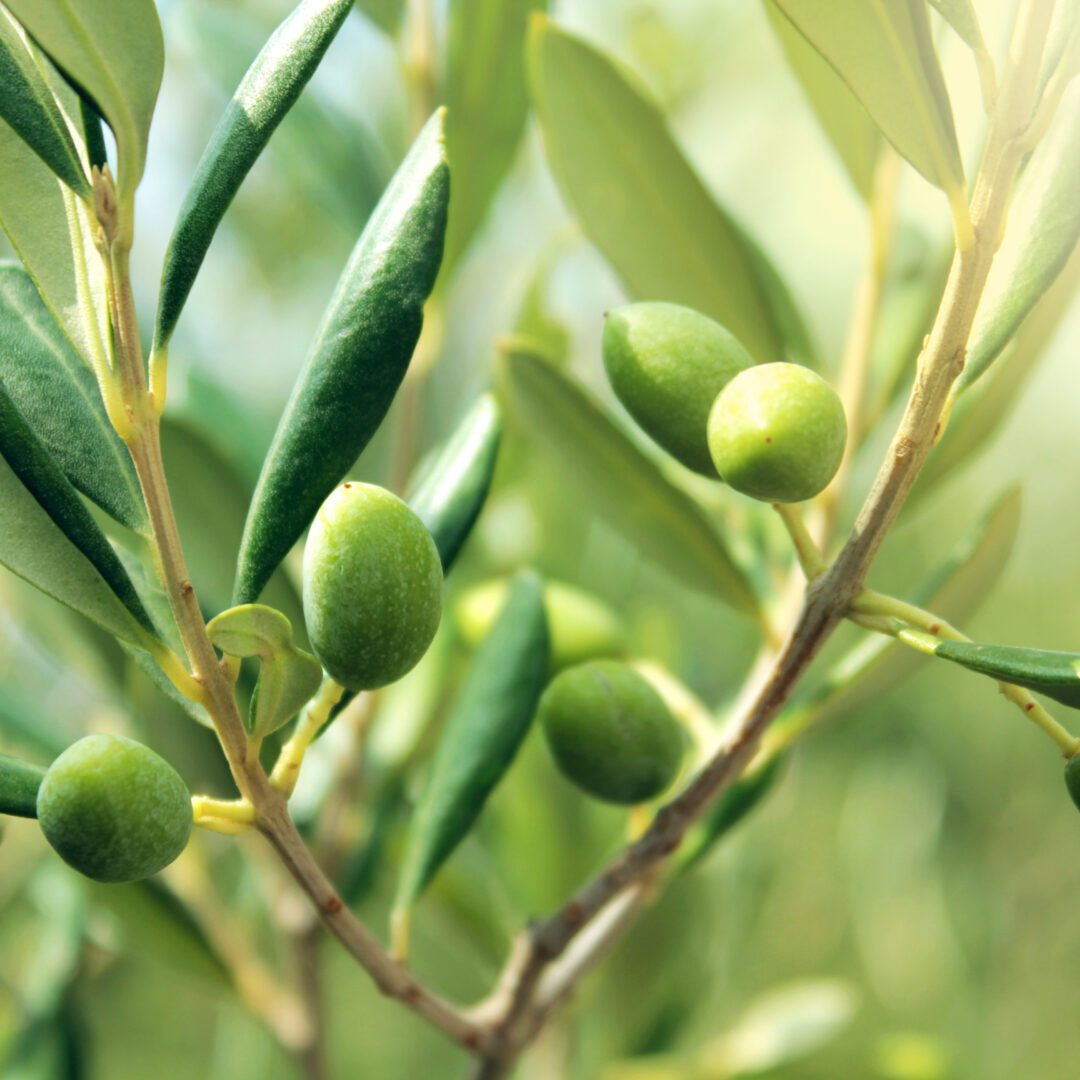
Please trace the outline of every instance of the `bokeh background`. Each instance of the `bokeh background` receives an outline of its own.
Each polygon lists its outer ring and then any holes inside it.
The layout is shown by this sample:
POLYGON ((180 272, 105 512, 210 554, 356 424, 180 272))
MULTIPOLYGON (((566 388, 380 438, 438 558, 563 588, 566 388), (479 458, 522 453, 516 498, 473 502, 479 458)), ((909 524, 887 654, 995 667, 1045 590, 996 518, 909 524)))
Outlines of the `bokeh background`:
MULTIPOLYGON (((804 740, 773 797, 696 871, 676 881, 521 1066, 522 1078, 765 1076, 815 1080, 1072 1080, 1080 1054, 1080 819, 1063 791, 1060 759, 984 681, 927 663, 804 740)), ((258 465, 333 285, 373 203, 408 145, 413 121, 401 39, 357 12, 243 188, 215 241, 173 342, 167 460, 198 587, 207 608, 226 606, 239 527, 258 465)), ((48 854, 33 822, 8 821, 0 851, 0 1062, 37 1016, 52 1017, 44 1048, 13 1076, 241 1080, 298 1076, 290 1058, 244 1009, 181 910, 137 889, 85 889, 48 854), (72 989, 59 991, 52 970, 78 970, 72 989)), ((552 16, 621 59, 660 99, 683 148, 711 189, 753 232, 786 278, 825 356, 838 358, 869 241, 865 211, 801 95, 758 3, 735 0, 562 0, 552 16)), ((1067 649, 1080 647, 1077 477, 1080 307, 1075 303, 989 442, 904 514, 870 578, 875 586, 905 590, 944 555, 991 501, 1015 483, 1023 487, 1022 521, 1010 563, 964 629, 979 639, 1067 649)), ((494 376, 498 341, 518 325, 524 304, 543 311, 572 371, 622 415, 604 384, 599 348, 603 311, 625 300, 615 277, 564 208, 531 123, 484 224, 439 287, 437 323, 424 338, 434 364, 418 401, 415 454, 437 445, 494 376)), ((711 599, 689 590, 641 553, 641 539, 595 511, 591 500, 527 432, 510 426, 493 496, 450 586, 450 602, 471 584, 526 563, 593 592, 623 619, 632 652, 662 661, 715 707, 734 694, 757 649, 754 627, 711 599)), ((488 989, 515 928, 554 905, 621 842, 626 815, 588 804, 555 774, 535 732, 480 823, 416 914, 416 965, 450 996, 468 1001, 488 989)), ((46 749, 89 729, 133 730, 177 763, 194 789, 228 790, 212 744, 71 616, 6 575, 0 578, 0 748, 46 749)), ((168 62, 137 211, 136 298, 149 324, 162 257, 190 175, 229 93, 289 4, 280 0, 160 0, 168 62)), ((330 1075, 399 1078, 461 1076, 466 1059, 397 1005, 384 1001, 338 948, 323 949, 330 1075)), ((275 948, 265 914, 283 889, 254 838, 205 843, 206 863, 270 957, 275 948)), ((912 280, 927 282, 950 225, 942 196, 907 169, 899 189, 902 247, 912 280)), ((376 763, 442 703, 430 663, 394 695, 371 738, 376 763)), ((945 32, 940 48, 967 159, 980 147, 981 111, 970 54, 945 32)), ((402 411, 396 407, 354 476, 400 487, 402 411)), ((360 913, 384 929, 400 830, 389 830, 387 852, 360 902, 360 913)), ((978 5, 989 47, 1000 56, 1014 4, 987 0, 978 5)), ((852 490, 861 499, 896 412, 859 463, 852 490)), ((437 660, 455 681, 464 651, 448 625, 437 660)), ((435 2, 436 87, 447 14, 435 2)), ((320 759, 331 767, 335 743, 328 737, 320 759)))

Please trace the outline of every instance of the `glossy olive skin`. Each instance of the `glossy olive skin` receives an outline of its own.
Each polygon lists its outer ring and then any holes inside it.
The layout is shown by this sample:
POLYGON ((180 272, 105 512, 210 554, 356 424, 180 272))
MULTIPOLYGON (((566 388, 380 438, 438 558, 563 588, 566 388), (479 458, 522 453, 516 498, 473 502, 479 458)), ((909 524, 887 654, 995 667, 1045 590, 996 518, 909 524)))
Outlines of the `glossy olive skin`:
POLYGON ((662 302, 640 302, 607 313, 602 340, 603 361, 613 392, 642 429, 656 442, 687 467, 715 479, 716 475, 705 432, 711 403, 735 375, 753 365, 753 359, 740 342, 721 325, 693 309, 662 302))
POLYGON ((431 644, 441 619, 443 572, 436 544, 418 516, 400 499, 380 486, 348 482, 338 487, 324 502, 312 526, 305 548, 303 566, 303 607, 311 646, 327 673, 340 684, 354 690, 374 689, 398 680, 415 666, 431 644))
POLYGON ((551 753, 563 774, 587 793, 603 801, 631 805, 655 798, 668 788, 680 770, 684 749, 683 732, 656 690, 630 666, 613 660, 596 660, 564 670, 548 686, 540 700, 538 714, 551 753))
POLYGON ((792 503, 810 499, 826 488, 841 464, 848 430, 843 408, 835 391, 819 375, 800 365, 780 362, 754 367, 737 375, 718 396, 708 419, 709 446, 718 473, 733 489, 757 499, 777 503, 792 503))
POLYGON ((99 734, 84 737, 61 754, 48 769, 37 794, 37 810, 40 826, 48 842, 67 863, 86 876, 102 882, 129 882, 148 878, 172 862, 185 849, 192 827, 192 810, 188 789, 174 767, 147 747, 129 738, 99 734))

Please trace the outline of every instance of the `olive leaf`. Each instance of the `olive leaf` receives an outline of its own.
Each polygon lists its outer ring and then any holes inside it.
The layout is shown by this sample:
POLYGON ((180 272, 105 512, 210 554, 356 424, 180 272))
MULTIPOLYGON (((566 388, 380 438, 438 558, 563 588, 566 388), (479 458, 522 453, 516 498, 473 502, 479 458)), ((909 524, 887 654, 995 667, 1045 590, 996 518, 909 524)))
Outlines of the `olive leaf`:
POLYGON ((691 589, 703 590, 747 615, 758 616, 758 600, 719 535, 697 503, 667 481, 655 463, 620 430, 607 412, 568 376, 540 358, 523 351, 510 351, 501 360, 501 391, 509 410, 552 459, 564 465, 565 482, 578 486, 599 512, 611 518, 640 546, 642 551, 691 589))
MULTIPOLYGON (((82 360, 99 370, 108 368, 109 338, 107 295, 104 264, 94 247, 89 210, 12 129, 0 118, 0 174, 4 178, 0 188, 0 224, 49 309, 82 360)), ((77 116, 78 104, 74 94, 58 77, 53 88, 59 105, 67 117, 77 116)))
POLYGON ((449 856, 470 830, 491 793, 509 768, 528 731, 547 676, 549 639, 541 583, 535 574, 522 574, 515 580, 498 619, 475 654, 442 733, 425 788, 411 822, 395 900, 396 920, 399 924, 449 856))
POLYGON ((882 144, 881 135, 863 106, 833 68, 778 9, 774 0, 765 0, 766 13, 787 60, 822 128, 837 152, 859 195, 868 202, 872 194, 874 175, 882 144))
POLYGON ((250 507, 238 561, 234 600, 241 603, 254 601, 273 572, 314 517, 319 506, 352 465, 383 420, 403 378, 421 330, 423 302, 432 290, 441 260, 449 195, 449 176, 444 147, 442 110, 427 123, 380 201, 349 259, 276 432, 250 507))
POLYGON ((294 646, 292 626, 284 614, 264 605, 250 604, 231 608, 217 616, 206 625, 210 639, 215 646, 228 655, 240 658, 259 657, 260 673, 246 725, 250 736, 257 739, 273 733, 290 720, 317 691, 322 680, 322 669, 316 658, 294 646))
POLYGON ((27 45, 20 27, 6 10, 0 5, 0 83, 4 91, 0 98, 0 116, 22 138, 59 178, 83 198, 91 197, 91 189, 81 158, 53 93, 34 61, 34 56, 27 45))
POLYGON ((893 146, 932 183, 944 190, 954 201, 964 197, 964 174, 948 94, 932 42, 925 0, 896 0, 869 3, 864 0, 774 0, 778 8, 837 71, 893 146))
POLYGON ((1080 654, 1020 647, 946 641, 940 641, 934 649, 934 656, 954 662, 968 669, 995 679, 1039 692, 1069 707, 1080 708, 1080 654))
POLYGON ((117 140, 119 155, 119 191, 130 198, 143 173, 149 128, 163 71, 164 56, 161 30, 153 0, 59 0, 47 4, 37 0, 6 0, 7 6, 39 46, 74 85, 93 101, 96 111, 107 121, 117 140))
POLYGON ((82 363, 48 311, 28 274, 15 263, 0 262, 0 377, 6 392, 71 483, 120 523, 146 536, 149 532, 149 524, 138 478, 129 453, 108 419, 92 372, 82 363))
POLYGON ((215 233, 230 203, 273 133, 306 86, 352 7, 351 0, 303 0, 273 33, 245 75, 219 121, 202 156, 181 210, 165 257, 153 348, 166 347, 215 233))
POLYGON ((788 353, 804 363, 814 358, 805 354, 806 332, 787 291, 758 248, 747 245, 747 235, 712 197, 678 147, 657 104, 601 52, 539 16, 534 18, 529 52, 532 95, 550 166, 558 185, 589 236, 619 276, 633 299, 670 301, 692 307, 717 320, 739 338, 760 362, 788 353))
POLYGON ((0 753, 0 813, 30 818, 37 818, 36 802, 37 793, 46 771, 43 767, 0 753))
POLYGON ((996 88, 996 77, 994 61, 986 46, 979 20, 972 0, 930 0, 931 4, 972 52, 979 73, 980 81, 984 94, 984 106, 988 112, 994 103, 991 96, 996 88))
POLYGON ((528 347, 551 362, 561 366, 566 362, 570 339, 569 330, 550 309, 547 298, 554 263, 558 254, 557 250, 548 253, 540 259, 531 275, 516 315, 512 335, 515 340, 528 342, 528 347))
POLYGON ((454 265, 485 217, 490 203, 512 163, 524 128, 529 106, 524 61, 526 34, 531 14, 547 9, 547 0, 452 0, 449 10, 447 68, 444 95, 448 110, 447 129, 447 151, 454 173, 454 200, 448 228, 445 260, 447 267, 454 265))
POLYGON ((431 533, 435 541, 445 573, 449 571, 478 518, 491 486, 502 430, 502 416, 496 400, 486 393, 475 404, 418 482, 407 501, 431 533))
POLYGON ((141 647, 156 639, 154 627, 131 581, 113 549, 55 460, 29 427, 0 382, 0 505, 3 509, 4 528, 0 532, 0 562, 33 585, 90 618, 122 640, 141 647))
POLYGON ((958 393, 973 384, 993 362, 1042 295, 1050 287, 1067 262, 1080 236, 1080 200, 1077 196, 1077 178, 1080 174, 1080 84, 1076 84, 1065 94, 1050 130, 1038 145, 1017 184, 1010 207, 1004 242, 996 254, 970 335, 967 362, 957 384, 958 393))
MULTIPOLYGON (((1016 486, 1003 493, 961 538, 944 560, 930 572, 910 594, 911 601, 930 608, 944 618, 962 625, 982 604, 1001 575, 1012 552, 1020 526, 1021 492, 1016 486)), ((793 709, 780 720, 776 729, 781 732, 788 723, 797 722, 802 711, 809 708, 819 721, 853 712, 876 699, 916 670, 923 658, 885 635, 871 634, 835 661, 818 687, 796 699, 793 709)))

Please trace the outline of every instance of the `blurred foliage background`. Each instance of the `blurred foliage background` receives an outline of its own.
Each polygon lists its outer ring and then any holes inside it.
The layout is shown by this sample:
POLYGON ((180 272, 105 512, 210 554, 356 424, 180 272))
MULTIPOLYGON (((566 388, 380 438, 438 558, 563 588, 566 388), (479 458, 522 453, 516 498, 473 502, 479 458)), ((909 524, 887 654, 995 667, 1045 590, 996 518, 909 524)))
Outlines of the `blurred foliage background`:
MULTIPOLYGON (((805 741, 768 803, 699 868, 676 881, 521 1066, 522 1078, 869 1077, 891 1080, 1067 1080, 1080 1053, 1079 818, 1063 792, 1058 758, 983 681, 928 664, 805 741)), ((396 29, 395 0, 360 5, 237 198, 213 247, 173 343, 166 460, 201 600, 212 611, 227 606, 237 540, 258 467, 318 319, 359 230, 412 136, 407 32, 396 29)), ((9 820, 0 851, 0 1058, 22 1041, 17 1076, 242 1080, 297 1076, 295 1064, 236 998, 213 951, 172 894, 139 886, 84 888, 48 854, 34 823, 9 820)), ((787 279, 825 357, 838 357, 868 244, 866 212, 806 105, 758 4, 734 0, 562 0, 552 16, 624 61, 661 101, 682 146, 711 189, 750 228, 787 279)), ((563 208, 531 122, 522 141, 472 148, 513 164, 478 232, 441 279, 420 351, 434 365, 412 407, 402 398, 353 475, 401 489, 403 444, 414 456, 438 443, 493 378, 499 339, 537 317, 568 368, 609 403, 598 352, 603 311, 624 300, 615 277, 563 208)), ((1078 307, 1076 303, 989 445, 906 511, 870 577, 875 586, 903 591, 941 559, 993 497, 1018 482, 1024 510, 1012 561, 965 630, 980 639, 1077 650, 1080 510, 1075 483, 1078 307)), ((526 430, 510 428, 491 501, 450 583, 449 611, 465 587, 525 563, 595 593, 623 618, 632 653, 662 661, 716 707, 736 691, 757 647, 754 626, 644 557, 640 538, 605 516, 526 430)), ((416 966, 449 996, 468 1001, 487 990, 515 928, 554 905, 621 843, 626 815, 588 803, 556 775, 535 732, 480 823, 416 913, 416 966)), ((193 790, 228 791, 216 747, 75 617, 6 575, 0 578, 0 743, 48 757, 85 730, 120 730, 129 702, 136 731, 180 767, 193 790)), ((289 4, 284 0, 160 0, 168 63, 138 208, 135 286, 143 317, 150 321, 162 257, 190 175, 229 93, 289 4)), ((463 1074, 465 1058, 404 1010, 382 999, 334 943, 323 942, 330 1076, 439 1077, 463 1074)), ((200 873, 212 874, 267 957, 277 949, 265 913, 285 888, 253 838, 204 840, 167 881, 181 894, 200 873)), ((455 681, 465 655, 449 621, 431 658, 390 695, 371 738, 369 770, 401 754, 426 716, 439 713, 441 673, 455 681)), ((950 235, 945 200, 909 169, 900 187, 900 251, 909 279, 932 289, 934 259, 950 235)), ((940 50, 966 152, 978 151, 981 112, 974 70, 960 42, 942 32, 940 50)), ((379 867, 354 866, 361 913, 383 930, 400 830, 390 821, 379 867)), ((1013 4, 987 0, 978 6, 991 50, 1000 55, 1013 4)), ((861 458, 852 491, 861 501, 897 412, 861 458)), ((297 796, 301 810, 335 759, 332 731, 297 796)), ((435 98, 442 99, 447 11, 435 3, 435 98)), ((855 639, 843 631, 830 654, 855 639)))

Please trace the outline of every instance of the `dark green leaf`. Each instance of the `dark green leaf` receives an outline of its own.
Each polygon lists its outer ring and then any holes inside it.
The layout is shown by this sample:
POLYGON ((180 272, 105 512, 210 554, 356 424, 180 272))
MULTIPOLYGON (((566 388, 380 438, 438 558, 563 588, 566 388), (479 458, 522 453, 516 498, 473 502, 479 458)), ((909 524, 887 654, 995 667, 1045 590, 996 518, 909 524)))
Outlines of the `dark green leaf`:
POLYGON ((41 766, 17 759, 0 753, 0 813, 30 818, 37 818, 36 802, 37 793, 46 770, 41 766))
POLYGON ((407 501, 431 532, 439 552, 445 574, 449 571, 479 516, 492 482, 502 430, 502 417, 497 403, 491 395, 484 395, 469 412, 422 477, 407 501))
POLYGON ((211 137, 184 202, 166 256, 161 287, 154 347, 160 349, 166 347, 216 230, 240 186, 276 129, 312 76, 352 7, 351 0, 303 0, 275 31, 245 75, 211 137))
POLYGON ((704 590, 750 616, 758 615, 758 601, 707 516, 691 498, 666 480, 656 465, 623 434, 604 410, 568 377, 542 359, 523 352, 511 352, 502 361, 503 391, 510 410, 551 459, 561 465, 566 482, 577 485, 598 511, 610 517, 653 559, 690 588, 704 590))
POLYGON ((400 912, 407 912, 473 825, 492 791, 510 766, 530 726, 548 671, 548 633, 540 581, 534 574, 519 576, 493 629, 475 655, 442 734, 423 795, 412 819, 394 906, 400 912))
POLYGON ((771 25, 783 49, 790 68, 798 80, 822 128, 837 152, 859 194, 868 202, 872 194, 875 170, 881 147, 881 137, 877 128, 860 102, 832 67, 778 10, 773 0, 766 0, 765 7, 771 25))
POLYGON ((115 134, 119 151, 119 190, 130 198, 142 175, 148 135, 163 70, 164 57, 162 35, 153 0, 55 0, 46 4, 36 0, 5 0, 9 8, 59 69, 93 101, 97 112, 106 119, 115 134))
POLYGON ((964 175, 948 95, 931 39, 925 0, 774 0, 778 8, 838 72, 894 147, 932 183, 943 189, 955 201, 964 198, 964 175))
POLYGON ((1004 241, 995 258, 970 336, 967 361, 957 386, 958 393, 975 382, 988 368, 1065 265, 1080 236, 1080 198, 1076 197, 1080 170, 1080 83, 1066 93, 1051 129, 1034 152, 1021 177, 1010 206, 1004 241))
POLYGON ((934 655, 995 679, 1039 692, 1067 706, 1080 709, 1080 654, 1008 646, 942 641, 935 648, 934 655))
POLYGON ((0 6, 0 84, 4 88, 0 98, 0 115, 39 156, 57 176, 82 197, 90 197, 91 189, 79 154, 55 97, 36 64, 35 59, 16 23, 4 9, 0 6))
POLYGON ((447 71, 444 96, 448 108, 447 149, 454 176, 454 199, 448 227, 446 264, 453 265, 485 218, 490 203, 514 159, 527 116, 528 102, 525 72, 525 39, 531 14, 547 9, 547 0, 452 0, 449 14, 447 71))
POLYGON ((251 604, 229 609, 215 617, 206 627, 212 643, 225 654, 240 658, 259 657, 260 672, 247 725, 249 736, 258 739, 271 734, 293 718, 316 692, 322 680, 322 667, 312 655, 295 648, 291 623, 282 613, 264 605, 251 604))
POLYGON ((239 603, 255 601, 274 570, 311 522, 320 504, 349 469, 383 420, 406 370, 421 329, 423 303, 433 287, 441 259, 449 194, 449 176, 442 133, 443 115, 440 111, 429 121, 379 203, 349 260, 279 425, 250 508, 239 558, 234 599, 239 603))
POLYGON ((530 48, 532 94, 551 168, 563 193, 589 235, 635 299, 669 301, 692 307, 717 320, 738 337, 759 361, 774 360, 799 343, 784 336, 795 307, 773 271, 763 282, 760 251, 746 249, 745 234, 714 200, 676 145, 659 107, 605 55, 540 17, 534 19, 530 48), (782 291, 783 306, 777 307, 777 288, 782 291))
POLYGON ((47 309, 27 273, 14 263, 0 263, 0 378, 7 393, 74 486, 122 524, 146 536, 149 525, 139 483, 129 452, 109 422, 92 373, 82 364, 47 309))
POLYGON ((787 757, 777 754, 760 767, 748 772, 735 781, 712 805, 680 848, 676 858, 679 869, 689 869, 707 855, 730 830, 743 821, 770 791, 784 771, 787 757))
POLYGON ((142 647, 155 636, 152 623, 118 557, 63 472, 17 410, 0 381, 0 504, 3 508, 4 529, 0 533, 0 561, 36 587, 86 615, 123 640, 142 647))

